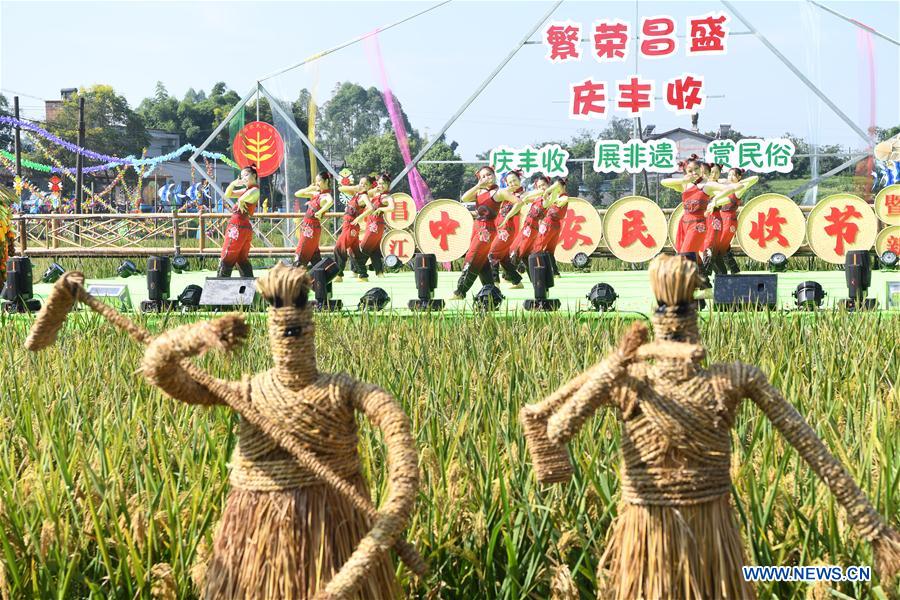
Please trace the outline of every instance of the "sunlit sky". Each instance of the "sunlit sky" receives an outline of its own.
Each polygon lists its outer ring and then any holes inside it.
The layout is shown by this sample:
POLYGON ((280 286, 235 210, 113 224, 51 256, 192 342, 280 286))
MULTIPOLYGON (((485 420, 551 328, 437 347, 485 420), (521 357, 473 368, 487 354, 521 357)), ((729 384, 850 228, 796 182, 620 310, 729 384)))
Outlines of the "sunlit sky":
MULTIPOLYGON (((374 44, 362 41, 274 78, 265 76, 351 39, 437 5, 437 2, 52 2, 3 0, 0 6, 0 88, 8 98, 18 93, 25 117, 43 119, 43 99, 57 99, 61 88, 109 83, 134 106, 152 93, 159 79, 174 96, 182 97, 188 88, 208 90, 219 80, 243 95, 260 81, 275 96, 293 100, 303 87, 314 90, 317 102, 326 102, 337 81, 352 81, 382 88, 381 66, 415 128, 433 136, 504 58, 554 5, 547 2, 450 2, 377 35, 383 63, 379 65, 374 44)), ((446 134, 467 158, 492 147, 568 139, 581 128, 595 132, 606 125, 605 120, 579 121, 568 118, 570 84, 589 78, 613 83, 635 74, 655 81, 659 97, 666 80, 688 72, 703 75, 710 98, 700 116, 700 130, 716 130, 721 122, 753 135, 775 137, 790 132, 818 143, 835 143, 860 149, 864 141, 811 91, 753 35, 732 35, 725 56, 687 57, 683 39, 675 56, 657 60, 635 59, 633 51, 625 63, 603 64, 593 60, 589 43, 582 43, 582 61, 552 65, 542 44, 524 45, 446 134)), ((863 31, 804 0, 784 2, 735 2, 734 7, 860 128, 900 125, 900 46, 863 31)), ((718 11, 729 13, 732 34, 749 30, 724 4, 717 2, 563 2, 547 20, 581 22, 586 36, 594 20, 620 18, 637 29, 640 16, 672 15, 684 35, 686 17, 718 11)), ((900 39, 900 2, 887 1, 823 2, 829 8, 871 26, 894 41, 900 39)), ((656 132, 690 124, 690 117, 671 114, 658 99, 654 112, 643 115, 643 125, 656 124, 656 132)), ((530 39, 540 42, 542 26, 530 39)))

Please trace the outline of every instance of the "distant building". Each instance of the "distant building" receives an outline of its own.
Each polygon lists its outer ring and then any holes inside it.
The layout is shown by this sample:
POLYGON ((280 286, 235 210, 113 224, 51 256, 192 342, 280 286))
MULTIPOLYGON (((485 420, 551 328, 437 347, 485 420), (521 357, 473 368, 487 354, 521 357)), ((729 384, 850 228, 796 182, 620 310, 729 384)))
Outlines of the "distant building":
POLYGON ((695 154, 702 159, 705 155, 707 145, 715 138, 700 133, 679 127, 674 129, 648 136, 646 140, 655 140, 663 138, 668 138, 676 143, 677 151, 676 149, 677 160, 684 160, 690 157, 691 154, 695 154))

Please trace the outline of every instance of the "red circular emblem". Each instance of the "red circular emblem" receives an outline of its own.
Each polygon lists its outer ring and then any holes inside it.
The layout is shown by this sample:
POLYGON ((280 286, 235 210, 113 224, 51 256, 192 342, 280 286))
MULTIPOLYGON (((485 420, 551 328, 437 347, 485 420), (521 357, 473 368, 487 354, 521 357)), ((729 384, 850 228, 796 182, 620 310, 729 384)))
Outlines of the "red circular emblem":
POLYGON ((232 149, 235 162, 242 168, 251 165, 255 166, 259 177, 267 176, 275 172, 279 167, 282 161, 284 153, 284 147, 282 138, 275 128, 268 123, 256 121, 248 124, 240 130, 233 140, 232 149))

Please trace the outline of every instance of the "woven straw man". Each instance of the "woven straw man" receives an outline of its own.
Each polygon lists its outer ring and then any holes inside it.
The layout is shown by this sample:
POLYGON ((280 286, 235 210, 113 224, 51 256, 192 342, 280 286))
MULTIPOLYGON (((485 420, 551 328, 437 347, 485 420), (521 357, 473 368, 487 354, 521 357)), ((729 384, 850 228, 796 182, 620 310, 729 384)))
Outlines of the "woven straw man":
POLYGON ((216 379, 186 360, 213 348, 233 349, 247 336, 247 324, 237 315, 177 327, 155 337, 85 292, 81 273, 68 273, 57 282, 25 345, 35 351, 51 344, 75 300, 83 302, 148 346, 142 363, 145 377, 175 399, 198 405, 227 404, 241 413, 239 441, 231 461, 230 490, 215 539, 207 573, 205 599, 335 599, 339 598, 394 599, 401 595, 388 552, 393 545, 404 562, 420 577, 426 569, 419 555, 399 536, 409 520, 418 486, 418 466, 408 419, 394 399, 377 387, 354 380, 343 374, 321 374, 316 367, 312 313, 307 299, 311 281, 305 270, 279 265, 262 276, 256 284, 269 304, 268 331, 275 367, 239 382, 216 379), (358 409, 383 431, 388 452, 390 491, 379 513, 372 507, 360 469, 355 413, 358 409))
POLYGON ((598 571, 598 598, 706 600, 724 598, 741 600, 755 597, 754 588, 742 579, 743 547, 730 500, 730 431, 742 399, 752 399, 827 485, 848 514, 858 533, 874 545, 877 570, 888 583, 900 568, 900 536, 876 512, 840 463, 834 458, 796 410, 771 386, 759 368, 740 363, 700 366, 706 352, 699 342, 695 303, 690 302, 698 282, 697 265, 678 256, 654 259, 649 268, 650 283, 660 307, 653 319, 655 341, 646 344, 647 330, 643 324, 636 324, 624 338, 619 349, 538 404, 523 406, 520 417, 539 482, 567 482, 573 470, 565 445, 599 406, 618 407, 622 431, 621 502, 598 571))

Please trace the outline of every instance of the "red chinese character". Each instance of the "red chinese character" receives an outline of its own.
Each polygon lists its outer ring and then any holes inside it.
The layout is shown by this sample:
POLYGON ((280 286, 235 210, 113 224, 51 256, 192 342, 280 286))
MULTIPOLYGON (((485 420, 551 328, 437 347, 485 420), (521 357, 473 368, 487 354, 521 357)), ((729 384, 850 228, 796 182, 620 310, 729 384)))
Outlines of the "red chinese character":
POLYGON ((780 216, 780 210, 776 207, 771 207, 765 215, 761 210, 757 215, 757 221, 751 224, 751 229, 750 238, 757 241, 760 248, 765 248, 768 241, 775 240, 781 247, 789 247, 788 239, 781 234, 781 226, 787 223, 787 219, 780 216))
POLYGON ((699 76, 686 75, 681 78, 677 78, 667 82, 667 93, 666 98, 668 106, 672 108, 677 112, 686 112, 691 111, 696 108, 703 108, 705 104, 705 96, 701 95, 703 83, 703 78, 699 76))
POLYGON ((725 40, 728 30, 722 26, 729 18, 723 13, 711 13, 702 17, 688 18, 691 42, 687 52, 689 55, 700 53, 725 53, 725 40))
POLYGON ((895 254, 900 255, 900 236, 892 236, 888 236, 886 248, 887 251, 891 251, 895 254))
POLYGON ((560 61, 572 58, 578 60, 580 56, 577 45, 580 37, 580 25, 576 24, 559 24, 553 23, 545 30, 546 38, 545 43, 550 46, 550 51, 549 60, 553 61, 558 60, 560 61))
POLYGON ((460 226, 459 222, 451 218, 447 211, 441 211, 441 215, 439 220, 433 220, 429 222, 429 229, 433 237, 440 238, 439 247, 445 251, 449 250, 448 242, 447 238, 455 233, 460 226))
POLYGON ((409 240, 402 239, 398 240, 392 240, 389 245, 389 253, 401 258, 405 258, 409 255, 404 251, 404 245, 409 240))
POLYGON ((900 215, 900 195, 894 194, 889 194, 885 196, 885 207, 887 211, 887 216, 895 216, 900 215))
POLYGON ((569 250, 578 244, 589 245, 593 243, 592 238, 581 233, 581 224, 586 223, 586 217, 575 214, 573 210, 568 210, 562 222, 559 240, 564 250, 569 250))
POLYGON ((844 246, 845 242, 852 244, 855 241, 859 228, 856 224, 847 221, 851 218, 861 218, 862 214, 851 205, 846 205, 843 211, 833 206, 829 215, 824 218, 833 225, 825 226, 824 231, 830 236, 836 238, 835 252, 839 255, 844 255, 844 246))
POLYGON ((595 24, 593 40, 594 38, 595 57, 599 60, 616 60, 625 58, 628 36, 628 24, 622 21, 617 20, 615 21, 603 21, 595 24))
POLYGON ((605 82, 600 82, 594 83, 590 78, 579 84, 572 84, 573 105, 572 106, 572 116, 577 117, 588 117, 592 113, 597 113, 603 116, 606 109, 605 82))
POLYGON ((674 53, 676 46, 676 41, 674 36, 675 24, 672 18, 663 16, 646 18, 642 19, 642 33, 644 38, 641 43, 641 54, 647 57, 659 57, 668 55, 674 53))
POLYGON ((629 80, 621 81, 617 82, 618 95, 617 102, 617 108, 633 115, 637 115, 644 109, 652 110, 653 106, 653 81, 641 82, 637 77, 633 77, 629 80))
POLYGON ((393 220, 398 221, 404 222, 409 219, 409 214, 407 205, 407 201, 403 200, 395 200, 395 206, 391 214, 393 220))
POLYGON ((622 234, 619 243, 623 248, 628 247, 636 241, 640 241, 645 247, 651 248, 657 244, 651 235, 646 235, 647 228, 644 222, 645 214, 640 210, 636 209, 625 213, 622 223, 622 234))

